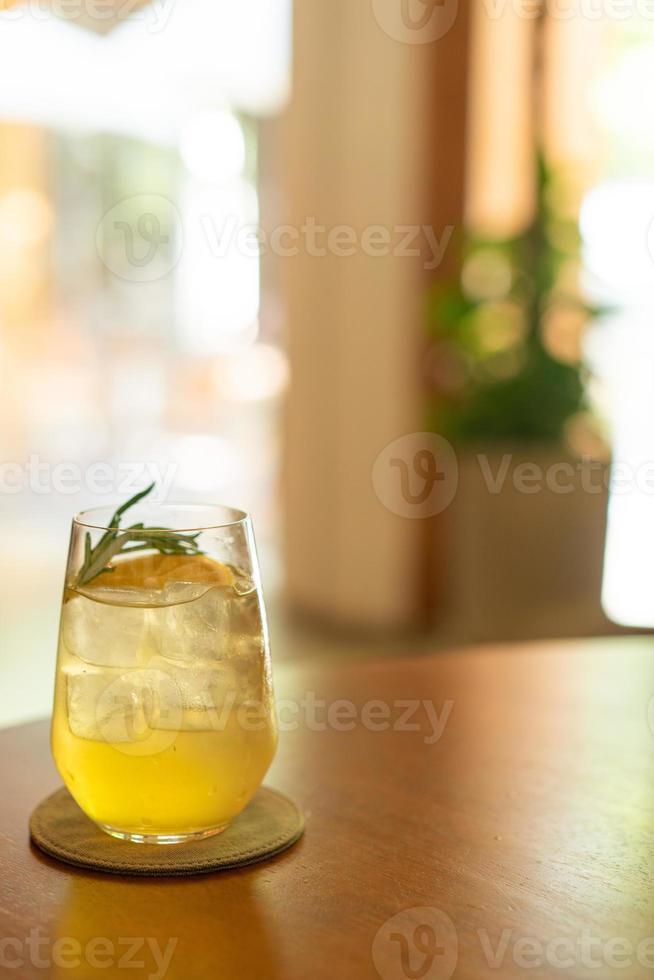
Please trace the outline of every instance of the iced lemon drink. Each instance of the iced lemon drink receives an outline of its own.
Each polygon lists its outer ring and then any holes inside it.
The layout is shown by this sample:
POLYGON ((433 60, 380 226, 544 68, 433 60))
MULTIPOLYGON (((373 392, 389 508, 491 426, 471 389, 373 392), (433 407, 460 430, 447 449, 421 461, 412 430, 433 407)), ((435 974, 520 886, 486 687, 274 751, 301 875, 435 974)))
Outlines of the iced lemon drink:
POLYGON ((112 835, 138 841, 174 842, 219 832, 245 807, 262 781, 275 752, 276 743, 271 676, 264 614, 259 593, 246 572, 203 554, 131 554, 127 550, 89 582, 66 588, 61 620, 52 738, 53 755, 64 782, 84 812, 112 835))

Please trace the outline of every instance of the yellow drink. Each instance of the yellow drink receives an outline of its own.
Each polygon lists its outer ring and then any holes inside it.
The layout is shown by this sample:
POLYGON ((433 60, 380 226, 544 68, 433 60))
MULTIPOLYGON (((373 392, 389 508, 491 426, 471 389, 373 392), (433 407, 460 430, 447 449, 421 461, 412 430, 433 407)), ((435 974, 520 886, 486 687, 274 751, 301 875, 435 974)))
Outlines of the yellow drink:
MULTIPOLYGON (((71 735, 64 718, 54 723, 53 744, 58 767, 70 791, 84 811, 97 822, 109 828, 133 835, 189 835, 225 826, 243 809, 261 783, 274 753, 275 739, 270 730, 251 737, 246 744, 239 730, 220 733, 206 732, 178 732, 174 744, 153 756, 130 756, 123 754, 119 747, 103 742, 81 739, 71 735)), ((231 727, 238 729, 238 721, 231 727)))
POLYGON ((68 789, 86 814, 112 834, 137 840, 175 841, 214 833, 224 828, 245 806, 259 787, 274 755, 276 741, 270 669, 264 621, 258 594, 232 570, 203 556, 183 561, 176 557, 152 556, 118 562, 113 575, 99 575, 91 588, 67 592, 62 613, 52 744, 55 761, 68 789))

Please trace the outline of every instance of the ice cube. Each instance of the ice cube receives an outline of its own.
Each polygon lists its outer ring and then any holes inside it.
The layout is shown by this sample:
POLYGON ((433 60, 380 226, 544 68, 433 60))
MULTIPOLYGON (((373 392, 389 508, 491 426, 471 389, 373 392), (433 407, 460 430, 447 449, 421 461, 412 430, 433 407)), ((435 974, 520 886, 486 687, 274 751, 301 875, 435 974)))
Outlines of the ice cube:
POLYGON ((127 675, 121 675, 113 671, 98 671, 81 668, 69 672, 67 678, 68 712, 69 725, 72 733, 80 738, 118 743, 136 741, 147 735, 147 724, 140 685, 127 675))
POLYGON ((267 632, 259 595, 255 592, 246 595, 235 597, 232 610, 231 627, 232 632, 231 655, 237 657, 254 657, 263 653, 267 643, 267 632))
MULTIPOLYGON (((258 704, 262 701, 263 679, 262 671, 246 661, 234 661, 198 666, 174 664, 162 657, 151 659, 150 666, 159 678, 165 675, 167 686, 173 685, 179 693, 182 712, 181 719, 170 712, 151 718, 152 728, 168 730, 172 726, 180 730, 203 731, 223 731, 232 720, 235 712, 247 702, 258 704)), ((166 699, 159 697, 159 702, 166 699)))
POLYGON ((116 744, 141 743, 150 736, 153 728, 179 731, 182 718, 181 696, 174 679, 167 673, 149 668, 120 672, 116 670, 75 667, 67 671, 67 698, 69 726, 73 734, 81 738, 116 744))
POLYGON ((243 596, 252 594, 256 592, 256 584, 250 573, 237 568, 232 568, 233 580, 233 588, 236 594, 243 596))
POLYGON ((160 605, 170 606, 182 603, 187 603, 203 597, 212 587, 211 585, 203 582, 198 583, 175 581, 173 582, 166 582, 159 594, 159 601, 155 604, 160 605))
MULTIPOLYGON (((231 615, 232 593, 228 588, 215 587, 204 592, 201 596, 190 601, 180 601, 173 605, 151 611, 152 641, 158 652, 169 661, 182 663, 212 662, 227 657, 231 633, 231 615)), ((189 588, 180 584, 179 589, 189 588)))
POLYGON ((109 667, 129 667, 139 664, 139 652, 146 640, 148 609, 124 606, 110 605, 81 596, 74 596, 64 604, 62 614, 62 640, 68 652, 90 664, 109 667))

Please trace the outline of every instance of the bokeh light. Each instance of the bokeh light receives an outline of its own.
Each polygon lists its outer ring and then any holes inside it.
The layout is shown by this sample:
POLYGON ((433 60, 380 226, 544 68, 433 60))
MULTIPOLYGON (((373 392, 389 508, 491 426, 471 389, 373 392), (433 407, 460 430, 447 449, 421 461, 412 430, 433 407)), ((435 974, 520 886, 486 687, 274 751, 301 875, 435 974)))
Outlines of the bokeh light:
POLYGON ((228 109, 212 108, 196 113, 183 128, 180 141, 180 151, 184 162, 190 174, 197 179, 217 183, 233 179, 241 175, 245 167, 246 155, 246 146, 243 130, 237 118, 228 109))

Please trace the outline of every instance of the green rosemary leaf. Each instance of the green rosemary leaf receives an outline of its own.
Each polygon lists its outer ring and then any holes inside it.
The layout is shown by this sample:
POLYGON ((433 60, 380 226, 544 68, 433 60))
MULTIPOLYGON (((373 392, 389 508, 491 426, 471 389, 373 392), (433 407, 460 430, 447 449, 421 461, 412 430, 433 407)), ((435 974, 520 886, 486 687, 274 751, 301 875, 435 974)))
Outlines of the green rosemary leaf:
MULTIPOLYGON (((154 489, 155 483, 153 482, 146 488, 135 495, 117 509, 113 515, 109 523, 110 530, 107 530, 98 543, 97 547, 101 547, 116 539, 116 531, 111 529, 117 529, 120 524, 120 520, 123 514, 150 493, 154 489)), ((143 527, 143 524, 134 525, 135 528, 139 527, 143 527)))
POLYGON ((115 528, 119 527, 121 517, 126 511, 136 505, 138 502, 151 493, 155 486, 153 481, 149 486, 142 491, 139 492, 118 508, 113 516, 109 526, 115 528))
POLYGON ((146 528, 143 523, 137 523, 125 529, 120 529, 120 520, 124 513, 149 494, 155 488, 153 483, 148 487, 134 496, 116 510, 110 522, 109 528, 102 536, 95 547, 92 547, 90 532, 86 532, 84 561, 76 579, 75 586, 80 587, 88 584, 99 575, 114 570, 110 563, 117 555, 156 550, 165 555, 178 555, 190 557, 203 554, 197 543, 200 532, 186 535, 167 528, 146 528))

